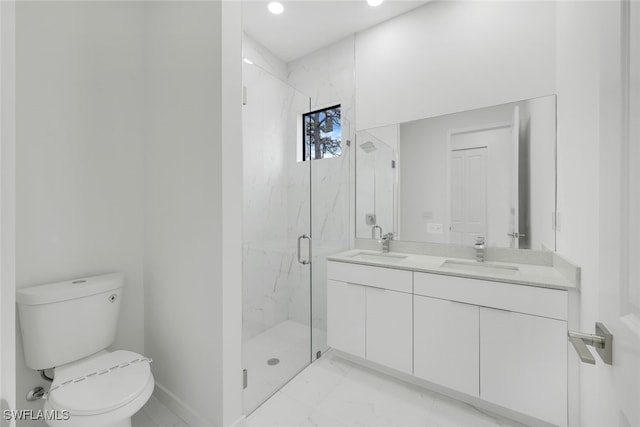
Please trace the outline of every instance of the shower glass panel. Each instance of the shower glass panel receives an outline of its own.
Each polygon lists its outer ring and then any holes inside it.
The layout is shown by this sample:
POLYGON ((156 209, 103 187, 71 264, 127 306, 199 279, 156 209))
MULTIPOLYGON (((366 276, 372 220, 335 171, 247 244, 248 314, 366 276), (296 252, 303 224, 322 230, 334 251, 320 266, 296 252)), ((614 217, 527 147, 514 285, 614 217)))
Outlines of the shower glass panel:
POLYGON ((243 68, 243 83, 246 89, 246 97, 243 109, 243 185, 244 214, 243 221, 243 363, 247 379, 243 397, 244 413, 249 414, 312 361, 311 332, 311 186, 311 161, 302 162, 302 115, 310 110, 310 99, 273 75, 256 65, 244 63, 243 68))
POLYGON ((326 256, 348 250, 350 245, 349 220, 350 216, 350 173, 351 149, 350 145, 352 128, 350 118, 353 113, 351 108, 343 104, 341 122, 341 154, 334 157, 311 161, 311 187, 312 205, 311 219, 312 241, 312 345, 312 359, 314 360, 328 349, 326 340, 327 304, 326 291, 327 287, 326 266, 326 256))

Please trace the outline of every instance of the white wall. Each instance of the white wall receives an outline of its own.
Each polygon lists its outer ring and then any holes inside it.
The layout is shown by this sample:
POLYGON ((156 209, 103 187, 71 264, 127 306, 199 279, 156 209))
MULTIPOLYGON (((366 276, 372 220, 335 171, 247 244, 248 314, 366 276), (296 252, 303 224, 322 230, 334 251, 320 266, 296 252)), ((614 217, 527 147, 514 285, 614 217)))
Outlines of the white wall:
MULTIPOLYGON (((16 11, 17 50, 16 65, 17 78, 16 229, 16 254, 17 286, 22 287, 113 271, 125 273, 124 297, 115 347, 144 352, 143 315, 143 220, 144 198, 143 184, 144 96, 144 32, 142 3, 70 2, 19 2, 16 11)), ((28 404, 23 397, 31 387, 45 384, 38 374, 25 366, 20 337, 17 339, 17 355, 18 407, 38 410, 42 402, 28 404)))
MULTIPOLYGON (((558 41, 557 80, 558 105, 558 206, 560 221, 557 237, 558 253, 568 257, 582 267, 579 314, 570 320, 570 328, 592 331, 596 321, 607 321, 607 309, 611 304, 619 312, 621 300, 617 298, 617 288, 621 280, 621 236, 629 231, 621 229, 621 138, 619 114, 620 44, 620 5, 616 2, 559 2, 557 6, 558 41)), ((574 350, 569 348, 570 362, 577 366, 580 374, 579 401, 572 399, 573 410, 580 416, 573 419, 573 424, 582 426, 627 425, 619 409, 625 397, 617 395, 619 381, 616 377, 624 367, 615 365, 622 361, 624 353, 614 340, 614 367, 606 366, 598 360, 595 366, 578 363, 574 350)), ((637 401, 631 404, 637 409, 637 401)))
POLYGON ((356 60, 357 80, 356 102, 358 130, 537 97, 555 93, 555 6, 553 2, 464 2, 431 2, 420 8, 357 34, 356 60))
MULTIPOLYGON (((599 206, 599 192, 593 190, 599 187, 600 171, 598 159, 599 151, 599 60, 600 38, 599 7, 598 3, 570 2, 557 3, 557 41, 558 193, 559 228, 557 234, 557 251, 581 266, 580 318, 574 320, 570 326, 588 331, 592 330, 593 323, 597 318, 598 260, 599 234, 597 230, 599 206)), ((608 425, 607 420, 603 416, 601 403, 597 402, 597 368, 581 364, 580 410, 581 420, 574 420, 575 425, 608 425)), ((575 353, 570 347, 569 358, 575 357, 575 353)))
POLYGON ((157 383, 171 407, 178 406, 200 425, 221 425, 223 408, 222 333, 222 267, 222 159, 221 2, 155 2, 147 5, 146 46, 146 126, 147 132, 146 159, 145 288, 145 334, 146 354, 154 359, 153 368, 157 383))
MULTIPOLYGON (((15 409, 16 405, 15 340, 16 336, 15 313, 15 130, 15 2, 11 1, 0 2, 0 99, 0 198, 0 304, 0 410, 15 409)), ((3 426, 15 425, 13 421, 8 421, 3 418, 0 422, 3 426)))

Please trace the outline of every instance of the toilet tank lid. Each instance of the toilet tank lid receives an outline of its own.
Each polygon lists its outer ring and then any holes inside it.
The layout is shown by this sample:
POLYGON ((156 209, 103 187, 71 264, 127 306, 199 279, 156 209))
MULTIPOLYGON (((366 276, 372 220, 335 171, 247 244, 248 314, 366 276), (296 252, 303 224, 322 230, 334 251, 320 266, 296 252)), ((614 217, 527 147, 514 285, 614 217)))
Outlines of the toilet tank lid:
POLYGON ((74 299, 102 293, 117 289, 123 287, 123 277, 121 273, 113 273, 109 274, 80 278, 56 283, 39 285, 16 290, 16 300, 18 304, 29 305, 38 305, 51 303, 74 299))

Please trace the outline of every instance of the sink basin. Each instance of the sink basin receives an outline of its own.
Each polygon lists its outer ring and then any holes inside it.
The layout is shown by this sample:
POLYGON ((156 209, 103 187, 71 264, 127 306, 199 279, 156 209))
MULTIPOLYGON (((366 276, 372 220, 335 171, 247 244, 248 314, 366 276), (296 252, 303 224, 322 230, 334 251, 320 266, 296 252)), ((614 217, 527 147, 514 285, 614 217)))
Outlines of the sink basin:
POLYGON ((398 262, 402 260, 407 258, 407 256, 403 255, 384 253, 373 253, 359 252, 348 257, 355 260, 370 261, 384 262, 388 263, 393 262, 398 262))
POLYGON ((443 268, 463 272, 483 274, 494 275, 512 276, 518 273, 519 269, 515 266, 507 266, 481 262, 470 262, 447 260, 440 266, 443 268))

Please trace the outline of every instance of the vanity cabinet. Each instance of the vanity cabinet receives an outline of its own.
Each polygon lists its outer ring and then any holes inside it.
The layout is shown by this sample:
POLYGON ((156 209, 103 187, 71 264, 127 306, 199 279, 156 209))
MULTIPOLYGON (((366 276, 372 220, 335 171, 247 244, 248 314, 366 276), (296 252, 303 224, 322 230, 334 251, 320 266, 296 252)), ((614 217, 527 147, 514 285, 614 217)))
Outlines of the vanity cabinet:
POLYGON ((480 390, 479 375, 479 307, 447 300, 414 295, 414 375, 419 378, 477 397, 480 390))
POLYGON ((427 380, 499 405, 560 426, 567 425, 567 334, 568 296, 567 291, 460 277, 414 272, 415 338, 414 345, 415 375, 427 380), (436 333, 436 339, 442 342, 445 355, 429 357, 447 368, 448 372, 437 372, 437 367, 424 368, 427 372, 420 371, 418 360, 422 358, 419 329, 430 329, 420 319, 421 315, 429 323, 447 329, 446 333, 436 333), (442 301, 420 307, 423 296, 442 301), (455 334, 470 344, 455 341, 455 334), (430 315, 421 314, 426 310, 432 310, 430 315))
POLYGON ((331 347, 402 372, 412 374, 413 350, 412 272, 342 263, 327 262, 327 275, 328 279, 327 296, 328 317, 327 322, 327 343, 331 347))
POLYGON ((328 346, 463 394, 560 426, 567 426, 567 337, 568 291, 496 281, 330 261, 327 263, 328 291, 328 346))

